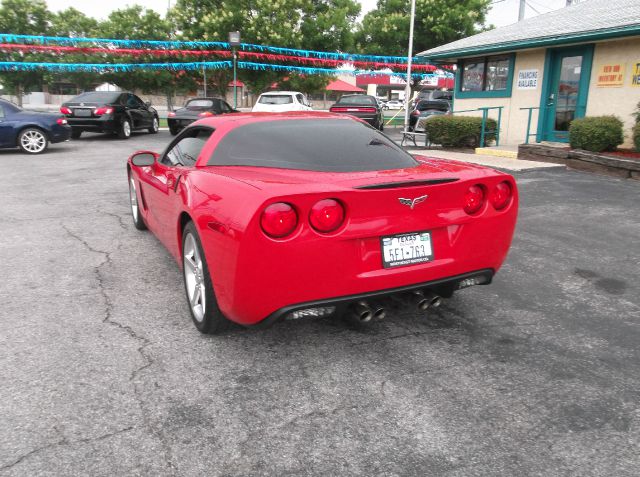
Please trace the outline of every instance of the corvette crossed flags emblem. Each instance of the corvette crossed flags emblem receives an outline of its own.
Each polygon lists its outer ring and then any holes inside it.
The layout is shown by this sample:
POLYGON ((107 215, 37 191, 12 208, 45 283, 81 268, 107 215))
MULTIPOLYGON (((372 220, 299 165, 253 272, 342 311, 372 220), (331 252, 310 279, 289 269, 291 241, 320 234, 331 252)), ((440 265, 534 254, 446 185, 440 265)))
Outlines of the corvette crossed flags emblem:
POLYGON ((428 197, 428 195, 422 195, 424 196, 420 196, 413 199, 401 198, 398 199, 401 204, 409 206, 411 210, 413 210, 415 206, 425 201, 428 197))

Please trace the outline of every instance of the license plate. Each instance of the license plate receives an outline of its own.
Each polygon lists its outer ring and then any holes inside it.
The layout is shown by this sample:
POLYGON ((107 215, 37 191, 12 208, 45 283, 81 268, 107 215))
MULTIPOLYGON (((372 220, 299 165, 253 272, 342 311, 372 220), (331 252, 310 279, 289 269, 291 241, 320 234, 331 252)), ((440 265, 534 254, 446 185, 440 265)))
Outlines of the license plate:
POLYGON ((381 243, 384 268, 411 265, 427 262, 433 260, 433 252, 430 232, 417 232, 384 237, 381 238, 381 243))
POLYGON ((93 110, 87 109, 75 109, 74 112, 74 116, 81 117, 90 117, 91 115, 91 111, 93 110))

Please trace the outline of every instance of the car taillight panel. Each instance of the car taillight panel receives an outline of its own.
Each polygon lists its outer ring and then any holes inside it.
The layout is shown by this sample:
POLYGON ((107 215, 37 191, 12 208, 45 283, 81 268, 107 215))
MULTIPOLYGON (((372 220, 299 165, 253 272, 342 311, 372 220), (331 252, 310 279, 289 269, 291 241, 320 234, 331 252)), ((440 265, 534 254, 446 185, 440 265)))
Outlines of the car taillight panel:
POLYGON ((60 108, 60 112, 63 114, 67 115, 71 115, 72 113, 72 112, 69 107, 63 106, 60 108))
POLYGON ((334 199, 324 199, 317 202, 312 208, 309 215, 309 220, 312 227, 317 231, 323 233, 329 233, 338 229, 344 223, 345 217, 345 210, 343 205, 338 201, 334 199))
POLYGON ((69 122, 66 119, 62 118, 58 118, 56 121, 57 124, 60 125, 65 125, 69 122))
POLYGON ((214 115, 212 112, 209 111, 206 111, 199 113, 199 116, 202 117, 210 117, 214 115))
POLYGON ((94 115, 99 116, 100 116, 113 113, 113 108, 109 107, 99 107, 94 110, 94 115))
POLYGON ((168 112, 167 116, 170 117, 175 117, 176 115, 176 113, 174 112, 168 112))
POLYGON ((477 184, 469 187, 465 194, 463 200, 463 209, 467 214, 471 215, 475 214, 481 210, 485 202, 485 194, 484 189, 481 185, 477 184))
POLYGON ((281 202, 269 205, 263 210, 260 221, 262 229, 268 237, 277 238, 283 238, 289 235, 296 229, 298 222, 298 216, 293 206, 287 203, 281 202))
POLYGON ((511 201, 512 195, 512 188, 509 182, 503 181, 494 186, 489 196, 489 200, 493 206, 497 210, 502 210, 508 206, 511 201))

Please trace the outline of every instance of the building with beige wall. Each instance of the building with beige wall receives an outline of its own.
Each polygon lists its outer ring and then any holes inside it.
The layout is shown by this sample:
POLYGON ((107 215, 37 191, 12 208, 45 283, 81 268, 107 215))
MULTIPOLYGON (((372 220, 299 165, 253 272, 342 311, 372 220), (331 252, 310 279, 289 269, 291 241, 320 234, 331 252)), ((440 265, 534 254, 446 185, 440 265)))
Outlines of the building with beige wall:
MULTIPOLYGON (((485 32, 420 53, 433 63, 456 63, 454 111, 462 111, 501 107, 500 144, 515 145, 525 142, 529 126, 530 141, 567 142, 570 120, 586 116, 615 115, 625 123, 626 146, 630 146, 631 129, 640 98, 640 0, 590 0, 578 4, 503 27, 485 32)), ((499 109, 490 109, 488 115, 497 119, 499 109)), ((479 111, 459 114, 482 115, 479 111)))

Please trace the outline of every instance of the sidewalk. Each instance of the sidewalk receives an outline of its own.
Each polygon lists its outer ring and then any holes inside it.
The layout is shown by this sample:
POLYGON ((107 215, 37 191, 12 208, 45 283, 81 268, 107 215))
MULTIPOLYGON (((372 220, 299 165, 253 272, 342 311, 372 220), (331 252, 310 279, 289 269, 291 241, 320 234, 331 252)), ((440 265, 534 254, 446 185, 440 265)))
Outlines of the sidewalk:
MULTIPOLYGON (((413 155, 420 155, 437 158, 467 162, 503 170, 518 171, 547 168, 565 167, 564 165, 524 160, 520 160, 512 158, 480 154, 476 154, 473 149, 469 149, 469 152, 451 151, 438 148, 429 149, 425 148, 417 148, 412 145, 403 147, 406 151, 413 155)), ((401 142, 401 130, 398 128, 384 130, 385 134, 398 144, 401 142)))

